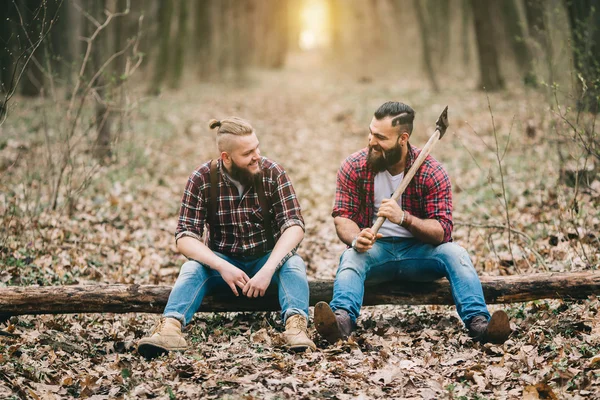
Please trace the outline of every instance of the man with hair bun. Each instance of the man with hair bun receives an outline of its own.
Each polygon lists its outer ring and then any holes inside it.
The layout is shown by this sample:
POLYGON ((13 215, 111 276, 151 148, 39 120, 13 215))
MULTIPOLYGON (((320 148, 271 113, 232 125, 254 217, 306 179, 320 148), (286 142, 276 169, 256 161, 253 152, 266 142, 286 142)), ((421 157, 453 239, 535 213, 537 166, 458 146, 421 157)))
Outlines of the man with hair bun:
POLYGON ((442 165, 430 155, 425 159, 398 202, 390 199, 421 150, 409 144, 415 113, 408 105, 397 102, 386 102, 376 111, 369 126, 368 147, 349 156, 342 164, 337 176, 336 196, 332 215, 338 237, 350 247, 342 254, 334 285, 333 299, 330 303, 320 302, 315 305, 314 322, 318 332, 330 343, 348 337, 355 328, 363 301, 365 280, 379 282, 396 280, 425 282, 444 277, 448 278, 458 313, 474 340, 485 342, 503 343, 512 331, 505 311, 496 311, 491 317, 486 306, 480 281, 467 252, 452 241, 452 196, 450 180, 442 165), (379 216, 387 218, 376 236, 371 228, 379 216))
POLYGON ((304 237, 304 223, 294 189, 284 169, 279 164, 260 155, 258 139, 252 126, 241 118, 231 117, 220 121, 210 120, 209 127, 217 130, 217 146, 221 158, 201 164, 190 176, 183 195, 175 237, 177 248, 188 260, 182 267, 161 319, 151 335, 138 342, 138 352, 148 359, 171 351, 184 350, 188 347, 181 330, 189 323, 207 293, 226 290, 237 296, 252 298, 263 296, 272 282, 276 284, 285 328, 283 335, 287 348, 296 351, 317 348, 307 334, 309 292, 305 263, 295 251, 304 237))

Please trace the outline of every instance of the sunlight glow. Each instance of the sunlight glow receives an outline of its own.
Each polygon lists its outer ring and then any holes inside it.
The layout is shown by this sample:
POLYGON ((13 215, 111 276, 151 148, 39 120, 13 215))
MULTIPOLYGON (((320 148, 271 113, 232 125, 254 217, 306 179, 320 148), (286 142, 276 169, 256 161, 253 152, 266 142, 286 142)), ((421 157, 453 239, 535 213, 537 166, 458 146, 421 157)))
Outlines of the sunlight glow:
POLYGON ((310 50, 326 46, 329 42, 329 37, 327 28, 328 22, 328 13, 329 11, 325 0, 305 0, 301 15, 301 28, 300 41, 299 45, 302 50, 310 50))

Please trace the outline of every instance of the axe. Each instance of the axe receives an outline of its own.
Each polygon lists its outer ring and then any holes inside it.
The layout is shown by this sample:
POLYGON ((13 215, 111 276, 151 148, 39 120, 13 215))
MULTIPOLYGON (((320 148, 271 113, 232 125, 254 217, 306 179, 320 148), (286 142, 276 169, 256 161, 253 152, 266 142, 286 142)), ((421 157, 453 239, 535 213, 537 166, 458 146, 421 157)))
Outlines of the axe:
MULTIPOLYGON (((433 148, 444 135, 448 126, 448 114, 447 116, 448 106, 446 106, 436 122, 436 129, 414 162, 409 170, 403 178, 397 189, 394 192, 391 198, 395 201, 399 199, 422 164, 425 159, 430 153, 433 148)), ((385 220, 385 217, 378 217, 372 229, 375 236, 385 220)))

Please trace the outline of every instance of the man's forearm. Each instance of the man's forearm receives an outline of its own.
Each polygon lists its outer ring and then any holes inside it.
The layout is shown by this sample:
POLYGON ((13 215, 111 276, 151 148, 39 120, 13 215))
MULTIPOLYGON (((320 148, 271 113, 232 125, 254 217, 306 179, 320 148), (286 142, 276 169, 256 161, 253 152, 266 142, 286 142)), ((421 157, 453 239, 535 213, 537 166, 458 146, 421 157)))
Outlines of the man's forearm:
POLYGON ((334 222, 337 234, 340 240, 349 246, 351 246, 354 239, 361 231, 359 227, 355 222, 350 219, 338 216, 334 218, 334 222))
POLYGON ((407 221, 401 225, 409 230, 413 235, 416 238, 426 243, 437 245, 442 244, 444 237, 444 231, 442 225, 436 219, 421 219, 412 215, 407 213, 407 221))
POLYGON ((222 264, 223 260, 219 257, 209 248, 203 243, 197 239, 189 236, 185 236, 177 240, 177 248, 179 252, 188 258, 209 266, 210 268, 218 271, 222 264))
POLYGON ((264 266, 262 268, 270 269, 274 273, 280 263, 283 259, 285 257, 297 247, 303 239, 304 235, 304 230, 298 225, 293 225, 285 230, 277 242, 268 259, 264 266))

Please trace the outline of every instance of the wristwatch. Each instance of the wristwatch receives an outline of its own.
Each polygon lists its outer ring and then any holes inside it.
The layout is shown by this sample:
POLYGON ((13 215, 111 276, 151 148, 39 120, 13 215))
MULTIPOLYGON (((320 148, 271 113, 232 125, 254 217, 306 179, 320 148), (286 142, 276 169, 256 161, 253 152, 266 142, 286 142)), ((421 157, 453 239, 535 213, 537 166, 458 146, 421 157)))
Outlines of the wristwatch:
POLYGON ((356 245, 358 237, 357 235, 353 240, 351 244, 351 247, 356 250, 356 245))

